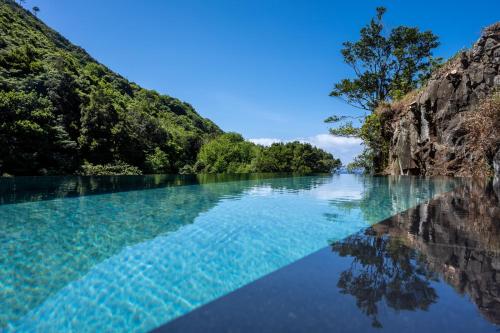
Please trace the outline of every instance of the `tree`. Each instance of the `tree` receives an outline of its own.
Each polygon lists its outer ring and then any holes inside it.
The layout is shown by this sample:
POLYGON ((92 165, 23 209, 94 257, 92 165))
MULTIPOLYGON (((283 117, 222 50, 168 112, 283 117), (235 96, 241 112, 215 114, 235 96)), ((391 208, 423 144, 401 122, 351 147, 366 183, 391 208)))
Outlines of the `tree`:
POLYGON ((260 146, 244 140, 240 134, 234 133, 225 133, 210 141, 203 145, 201 149, 193 171, 205 173, 238 173, 259 172, 272 173, 276 172, 281 173, 327 173, 335 171, 340 167, 341 163, 339 159, 335 159, 333 155, 309 144, 296 141, 285 143, 275 143, 268 147, 260 146))
POLYGON ((379 319, 379 308, 384 306, 399 311, 427 311, 431 305, 435 303, 438 298, 437 292, 433 287, 432 282, 436 277, 422 258, 417 256, 416 251, 406 246, 398 238, 388 238, 370 234, 370 230, 362 234, 357 234, 346 239, 331 245, 332 251, 345 258, 351 258, 352 262, 345 271, 341 272, 337 283, 340 293, 353 296, 359 309, 371 319, 373 328, 382 328, 383 324, 379 319))
POLYGON ((12 174, 14 169, 18 174, 25 175, 36 173, 47 166, 48 154, 53 148, 52 143, 54 118, 50 101, 34 92, 26 93, 22 91, 0 91, 0 175, 4 173, 12 174))
POLYGON ((115 101, 114 91, 107 84, 101 84, 96 87, 94 87, 88 97, 86 102, 82 104, 81 111, 81 133, 78 141, 82 150, 91 163, 107 163, 112 161, 114 152, 113 129, 118 121, 118 112, 119 105, 115 101))
POLYGON ((297 141, 285 143, 275 143, 268 147, 262 148, 253 163, 253 168, 259 172, 285 172, 308 173, 326 173, 335 171, 340 167, 341 163, 339 159, 335 159, 332 154, 326 152, 307 143, 303 143, 297 141))
POLYGON ((32 9, 33 12, 36 17, 40 11, 40 8, 38 6, 34 6, 32 9))
POLYGON ((203 145, 198 155, 198 159, 195 166, 196 172, 211 173, 245 173, 250 172, 250 165, 253 158, 255 157, 257 148, 252 142, 245 141, 241 135, 236 133, 225 133, 203 145))
POLYGON ((432 50, 439 45, 438 37, 429 31, 422 32, 416 27, 399 26, 393 29, 386 37, 383 33, 384 27, 382 19, 386 9, 378 6, 376 17, 366 26, 361 29, 359 41, 353 42, 345 42, 341 51, 344 61, 355 71, 356 79, 344 79, 335 84, 330 96, 341 98, 352 106, 372 112, 382 102, 402 96, 415 88, 422 79, 427 76, 433 65, 432 50))
POLYGON ((155 174, 166 173, 169 171, 169 162, 167 154, 158 147, 156 147, 153 153, 147 156, 146 159, 147 170, 150 172, 155 174))
MULTIPOLYGON (((383 7, 378 7, 376 16, 364 27, 360 31, 360 39, 355 42, 345 42, 341 51, 345 63, 351 67, 355 74, 355 78, 346 78, 335 84, 330 96, 340 98, 348 104, 369 113, 373 113, 379 105, 398 99, 419 86, 429 77, 431 72, 440 62, 440 58, 434 59, 431 51, 439 45, 438 37, 430 31, 421 31, 416 27, 399 26, 391 30, 388 34, 384 33, 383 16, 387 9, 383 7)), ((328 118, 324 122, 340 124, 335 128, 329 129, 333 135, 348 136, 362 136, 361 129, 353 125, 352 119, 366 120, 366 113, 362 117, 341 116, 335 115, 328 118)), ((378 145, 373 145, 365 140, 368 149, 379 149, 378 145)), ((376 155, 376 152, 364 153, 365 156, 376 155)))

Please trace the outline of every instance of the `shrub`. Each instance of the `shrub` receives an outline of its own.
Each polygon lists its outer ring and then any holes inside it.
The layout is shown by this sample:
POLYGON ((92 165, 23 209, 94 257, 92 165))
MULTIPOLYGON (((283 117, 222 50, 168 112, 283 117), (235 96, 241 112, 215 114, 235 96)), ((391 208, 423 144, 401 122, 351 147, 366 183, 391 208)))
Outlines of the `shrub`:
POLYGON ((482 101, 475 110, 464 113, 464 124, 468 134, 468 147, 467 151, 472 153, 471 158, 464 158, 465 161, 473 162, 475 159, 480 168, 470 168, 476 176, 491 176, 493 171, 491 165, 491 161, 500 143, 500 139, 498 135, 500 132, 500 91, 495 91, 494 93, 482 101))
POLYGON ((155 152, 151 154, 146 157, 146 164, 148 172, 155 173, 165 173, 168 171, 169 167, 169 161, 166 153, 161 150, 160 148, 156 147, 154 151, 155 152))
POLYGON ((127 164, 123 162, 118 162, 114 164, 95 164, 85 163, 82 165, 78 174, 84 176, 103 176, 126 175, 141 175, 142 173, 139 168, 127 164))

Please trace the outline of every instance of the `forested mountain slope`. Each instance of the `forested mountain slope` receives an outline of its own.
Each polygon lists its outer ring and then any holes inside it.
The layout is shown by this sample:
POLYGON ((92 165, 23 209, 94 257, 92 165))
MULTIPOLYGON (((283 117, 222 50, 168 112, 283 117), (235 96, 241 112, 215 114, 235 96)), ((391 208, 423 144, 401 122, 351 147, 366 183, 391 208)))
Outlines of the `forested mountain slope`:
POLYGON ((95 166, 114 169, 117 173, 172 173, 195 163, 197 154, 204 141, 222 133, 214 123, 200 116, 191 105, 174 98, 144 89, 113 72, 95 60, 81 48, 72 44, 62 36, 11 0, 0 0, 0 175, 72 174, 84 171, 95 166))

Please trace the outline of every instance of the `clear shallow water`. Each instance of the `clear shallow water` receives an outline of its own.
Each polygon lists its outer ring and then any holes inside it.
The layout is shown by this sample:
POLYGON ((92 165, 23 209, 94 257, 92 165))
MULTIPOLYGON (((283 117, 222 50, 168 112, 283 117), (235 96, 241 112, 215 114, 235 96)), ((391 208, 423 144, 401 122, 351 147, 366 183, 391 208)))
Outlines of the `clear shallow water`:
MULTIPOLYGON (((145 332, 238 288, 326 246, 333 241, 342 239, 384 219, 452 189, 457 183, 447 178, 428 179, 409 177, 387 178, 386 177, 335 176, 298 177, 218 182, 194 185, 161 187, 152 189, 22 202, 0 205, 0 290, 2 302, 0 306, 0 327, 6 331, 104 331, 145 332)), ((30 196, 47 199, 44 195, 30 196)))

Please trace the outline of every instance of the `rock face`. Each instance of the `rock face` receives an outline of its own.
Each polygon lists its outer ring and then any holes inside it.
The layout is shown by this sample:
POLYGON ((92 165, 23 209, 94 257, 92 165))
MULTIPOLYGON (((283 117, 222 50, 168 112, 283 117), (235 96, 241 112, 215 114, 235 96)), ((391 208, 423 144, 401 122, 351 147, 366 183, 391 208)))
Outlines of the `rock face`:
POLYGON ((481 37, 471 49, 458 54, 435 73, 424 87, 403 100, 381 110, 384 137, 389 141, 389 156, 385 173, 397 175, 404 174, 429 175, 478 176, 492 175, 500 172, 500 22, 485 29, 481 37))

